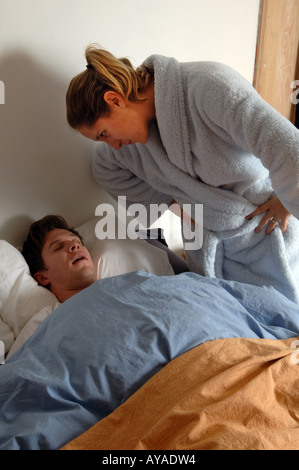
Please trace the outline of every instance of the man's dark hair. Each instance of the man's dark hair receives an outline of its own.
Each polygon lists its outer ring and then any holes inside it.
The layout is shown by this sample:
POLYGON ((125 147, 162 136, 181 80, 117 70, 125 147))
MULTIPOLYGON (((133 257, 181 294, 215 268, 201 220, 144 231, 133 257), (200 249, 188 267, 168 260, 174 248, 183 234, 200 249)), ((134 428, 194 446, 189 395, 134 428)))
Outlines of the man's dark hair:
POLYGON ((32 276, 39 271, 45 269, 44 263, 41 254, 42 249, 44 245, 46 235, 51 231, 55 229, 62 229, 67 230, 79 237, 82 241, 82 239, 78 232, 72 228, 70 228, 64 218, 60 216, 54 215, 49 215, 35 222, 31 225, 28 233, 27 238, 23 245, 22 253, 29 267, 32 276))

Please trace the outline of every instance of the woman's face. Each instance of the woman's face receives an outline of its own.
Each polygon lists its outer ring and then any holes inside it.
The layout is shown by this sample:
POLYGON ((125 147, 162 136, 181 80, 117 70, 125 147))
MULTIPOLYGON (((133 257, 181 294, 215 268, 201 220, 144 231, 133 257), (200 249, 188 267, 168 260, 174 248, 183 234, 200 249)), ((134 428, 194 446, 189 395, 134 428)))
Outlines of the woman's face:
POLYGON ((99 118, 91 127, 81 126, 77 129, 83 136, 93 140, 105 142, 118 151, 124 145, 128 145, 138 143, 145 144, 148 139, 148 130, 150 118, 145 106, 142 106, 143 102, 139 103, 135 103, 130 101, 126 101, 119 95, 113 92, 109 92, 107 101, 110 111, 108 116, 99 118))

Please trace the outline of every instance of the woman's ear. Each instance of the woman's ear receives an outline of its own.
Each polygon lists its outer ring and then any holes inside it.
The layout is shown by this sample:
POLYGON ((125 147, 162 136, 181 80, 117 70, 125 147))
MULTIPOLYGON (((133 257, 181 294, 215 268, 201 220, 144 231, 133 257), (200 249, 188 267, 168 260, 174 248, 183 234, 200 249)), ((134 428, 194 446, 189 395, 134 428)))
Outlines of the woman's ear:
POLYGON ((39 271, 33 275, 34 279, 38 282, 38 284, 45 287, 49 285, 50 283, 49 279, 48 278, 45 273, 45 271, 39 271))
POLYGON ((116 107, 121 108, 125 106, 125 101, 123 97, 118 93, 114 91, 110 90, 106 92, 105 93, 103 97, 105 102, 111 107, 116 107))

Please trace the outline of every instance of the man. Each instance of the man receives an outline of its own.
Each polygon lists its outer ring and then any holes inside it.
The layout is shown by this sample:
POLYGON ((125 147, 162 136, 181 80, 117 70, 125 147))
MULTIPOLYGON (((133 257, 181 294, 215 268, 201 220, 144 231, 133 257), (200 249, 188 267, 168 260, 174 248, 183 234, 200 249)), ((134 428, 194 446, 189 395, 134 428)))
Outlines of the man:
POLYGON ((31 225, 26 241, 24 243, 22 253, 28 264, 32 275, 37 282, 41 285, 48 288, 54 293, 60 302, 63 302, 69 298, 87 287, 97 280, 96 270, 90 255, 79 233, 72 229, 61 216, 49 215, 31 225))

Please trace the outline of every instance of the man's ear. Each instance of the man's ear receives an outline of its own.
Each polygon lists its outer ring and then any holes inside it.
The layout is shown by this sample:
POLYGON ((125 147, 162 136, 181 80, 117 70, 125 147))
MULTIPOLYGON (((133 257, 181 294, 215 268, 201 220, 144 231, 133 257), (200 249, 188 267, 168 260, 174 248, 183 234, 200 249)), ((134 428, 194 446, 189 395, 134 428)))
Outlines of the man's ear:
POLYGON ((110 107, 116 107, 120 108, 125 106, 125 101, 123 97, 118 93, 111 90, 105 92, 104 97, 103 95, 104 100, 109 106, 110 107))
POLYGON ((51 283, 46 275, 46 271, 40 271, 36 273, 35 273, 33 277, 38 283, 40 285, 45 287, 49 285, 51 283))

